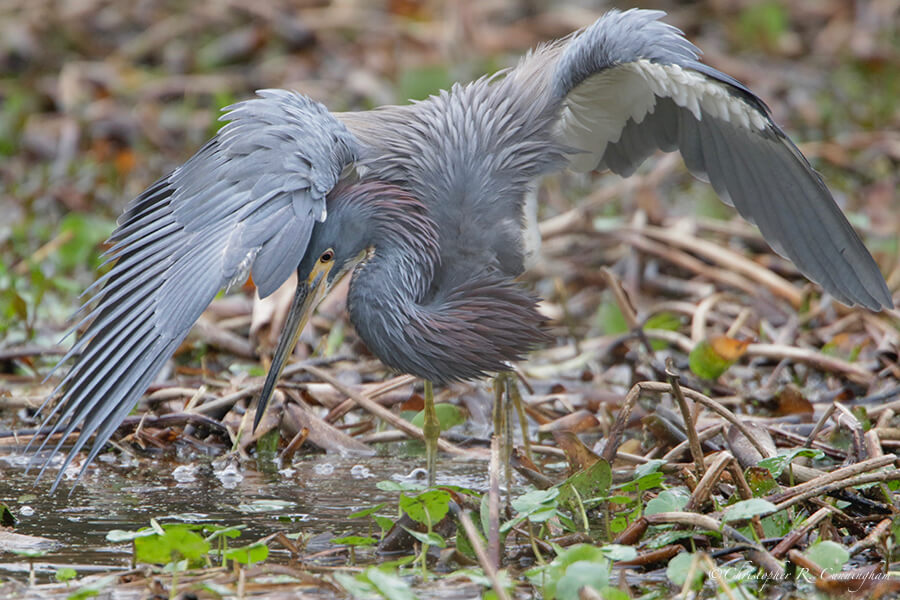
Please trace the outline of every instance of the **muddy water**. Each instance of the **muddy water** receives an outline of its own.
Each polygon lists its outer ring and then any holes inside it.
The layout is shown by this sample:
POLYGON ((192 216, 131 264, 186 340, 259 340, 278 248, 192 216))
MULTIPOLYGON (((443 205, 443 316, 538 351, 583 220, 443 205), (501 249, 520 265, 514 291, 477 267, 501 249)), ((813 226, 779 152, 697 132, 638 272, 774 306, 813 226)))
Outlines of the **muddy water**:
MULTIPOLYGON (((256 469, 257 461, 249 461, 243 466, 220 459, 189 463, 153 459, 96 461, 77 485, 65 478, 57 491, 51 495, 49 480, 34 484, 35 470, 26 475, 24 458, 14 455, 0 455, 0 500, 5 501, 18 520, 15 533, 52 539, 62 544, 34 561, 38 580, 47 580, 62 566, 74 567, 81 576, 90 572, 130 568, 131 544, 112 544, 104 538, 113 529, 132 530, 148 526, 151 517, 163 523, 177 521, 228 526, 247 525, 240 538, 230 541, 230 546, 244 545, 274 532, 301 533, 311 538, 306 547, 307 554, 328 548, 331 536, 368 534, 369 523, 346 518, 349 513, 382 502, 389 502, 380 513, 390 515, 396 508, 396 494, 377 490, 376 483, 383 480, 416 481, 421 457, 378 457, 349 459, 327 455, 298 458, 286 468, 273 464, 264 472, 256 469)), ((487 464, 479 461, 452 461, 444 457, 440 463, 439 484, 452 484, 482 490, 486 487, 487 464)), ((28 569, 27 561, 15 555, 0 553, 0 572, 20 572, 28 569)), ((269 560, 279 560, 277 551, 269 560)))

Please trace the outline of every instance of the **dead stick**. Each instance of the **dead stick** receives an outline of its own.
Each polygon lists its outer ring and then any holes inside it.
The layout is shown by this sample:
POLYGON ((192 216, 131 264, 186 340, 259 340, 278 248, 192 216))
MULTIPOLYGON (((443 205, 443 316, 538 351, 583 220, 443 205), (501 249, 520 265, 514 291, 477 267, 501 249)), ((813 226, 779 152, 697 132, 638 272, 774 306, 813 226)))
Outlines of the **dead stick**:
POLYGON ((693 459, 697 469, 697 476, 702 478, 704 474, 705 470, 702 450, 699 439, 689 407, 680 386, 679 379, 680 375, 674 366, 674 362, 670 356, 666 361, 666 374, 674 396, 681 412, 693 459))

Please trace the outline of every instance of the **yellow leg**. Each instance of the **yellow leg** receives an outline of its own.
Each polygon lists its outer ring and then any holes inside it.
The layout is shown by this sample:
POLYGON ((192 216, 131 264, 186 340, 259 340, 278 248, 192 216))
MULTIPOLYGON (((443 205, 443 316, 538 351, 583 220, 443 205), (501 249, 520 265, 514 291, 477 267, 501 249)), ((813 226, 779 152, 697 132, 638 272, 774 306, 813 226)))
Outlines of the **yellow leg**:
POLYGON ((424 420, 422 429, 425 438, 426 464, 429 488, 435 485, 437 445, 440 432, 440 425, 436 413, 434 402, 433 385, 431 381, 424 380, 424 420))
POLYGON ((523 401, 515 374, 511 372, 509 383, 509 392, 512 398, 514 407, 517 413, 518 418, 522 434, 526 457, 529 461, 533 462, 532 452, 530 443, 527 419, 526 413, 524 409, 523 401))

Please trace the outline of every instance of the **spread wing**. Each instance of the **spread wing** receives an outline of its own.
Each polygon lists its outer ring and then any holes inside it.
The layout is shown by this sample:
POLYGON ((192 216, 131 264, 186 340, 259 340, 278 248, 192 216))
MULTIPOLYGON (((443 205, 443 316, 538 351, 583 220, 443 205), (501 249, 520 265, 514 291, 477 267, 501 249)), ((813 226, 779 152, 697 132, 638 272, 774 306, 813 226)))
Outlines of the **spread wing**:
POLYGON ((793 143, 773 121, 765 104, 737 80, 697 61, 699 50, 683 37, 679 30, 657 20, 665 14, 659 11, 631 10, 611 12, 562 43, 545 49, 552 71, 546 90, 564 105, 556 129, 559 142, 586 151, 570 156, 572 168, 583 170, 608 168, 627 177, 655 150, 680 151, 690 172, 711 183, 719 196, 757 226, 775 251, 791 259, 802 272, 846 305, 860 304, 875 311, 893 304, 883 277, 873 259, 836 204, 825 184, 793 143))
POLYGON ((96 431, 96 437, 85 465, 93 459, 186 336, 195 321, 222 288, 244 280, 250 272, 262 298, 273 292, 297 267, 305 251, 314 222, 325 220, 325 197, 336 184, 344 167, 356 160, 356 144, 350 133, 321 105, 296 93, 280 90, 262 90, 257 98, 230 106, 222 119, 229 121, 214 138, 183 165, 153 185, 128 205, 110 239, 109 261, 116 261, 110 271, 88 289, 104 286, 88 304, 98 303, 74 329, 91 319, 87 329, 59 364, 75 356, 75 363, 57 388, 63 396, 48 417, 61 413, 51 433, 63 431, 54 453, 81 422, 81 435, 66 458, 53 488, 74 456, 96 431))

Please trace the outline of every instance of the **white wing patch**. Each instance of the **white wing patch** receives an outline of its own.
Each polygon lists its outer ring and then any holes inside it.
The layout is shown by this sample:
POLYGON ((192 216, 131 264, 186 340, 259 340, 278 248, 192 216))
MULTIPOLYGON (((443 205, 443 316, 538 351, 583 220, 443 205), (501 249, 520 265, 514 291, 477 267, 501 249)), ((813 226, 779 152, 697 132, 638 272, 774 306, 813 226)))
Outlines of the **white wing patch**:
POLYGON ((755 131, 764 130, 768 124, 767 118, 754 107, 729 92, 727 85, 677 65, 664 65, 642 59, 609 69, 588 78, 568 94, 562 116, 557 125, 557 137, 562 143, 587 151, 571 157, 571 168, 580 171, 588 171, 596 167, 609 144, 618 142, 625 126, 630 119, 640 124, 647 115, 655 110, 657 97, 670 98, 678 105, 689 111, 700 121, 706 115, 736 124, 743 128, 755 131))

